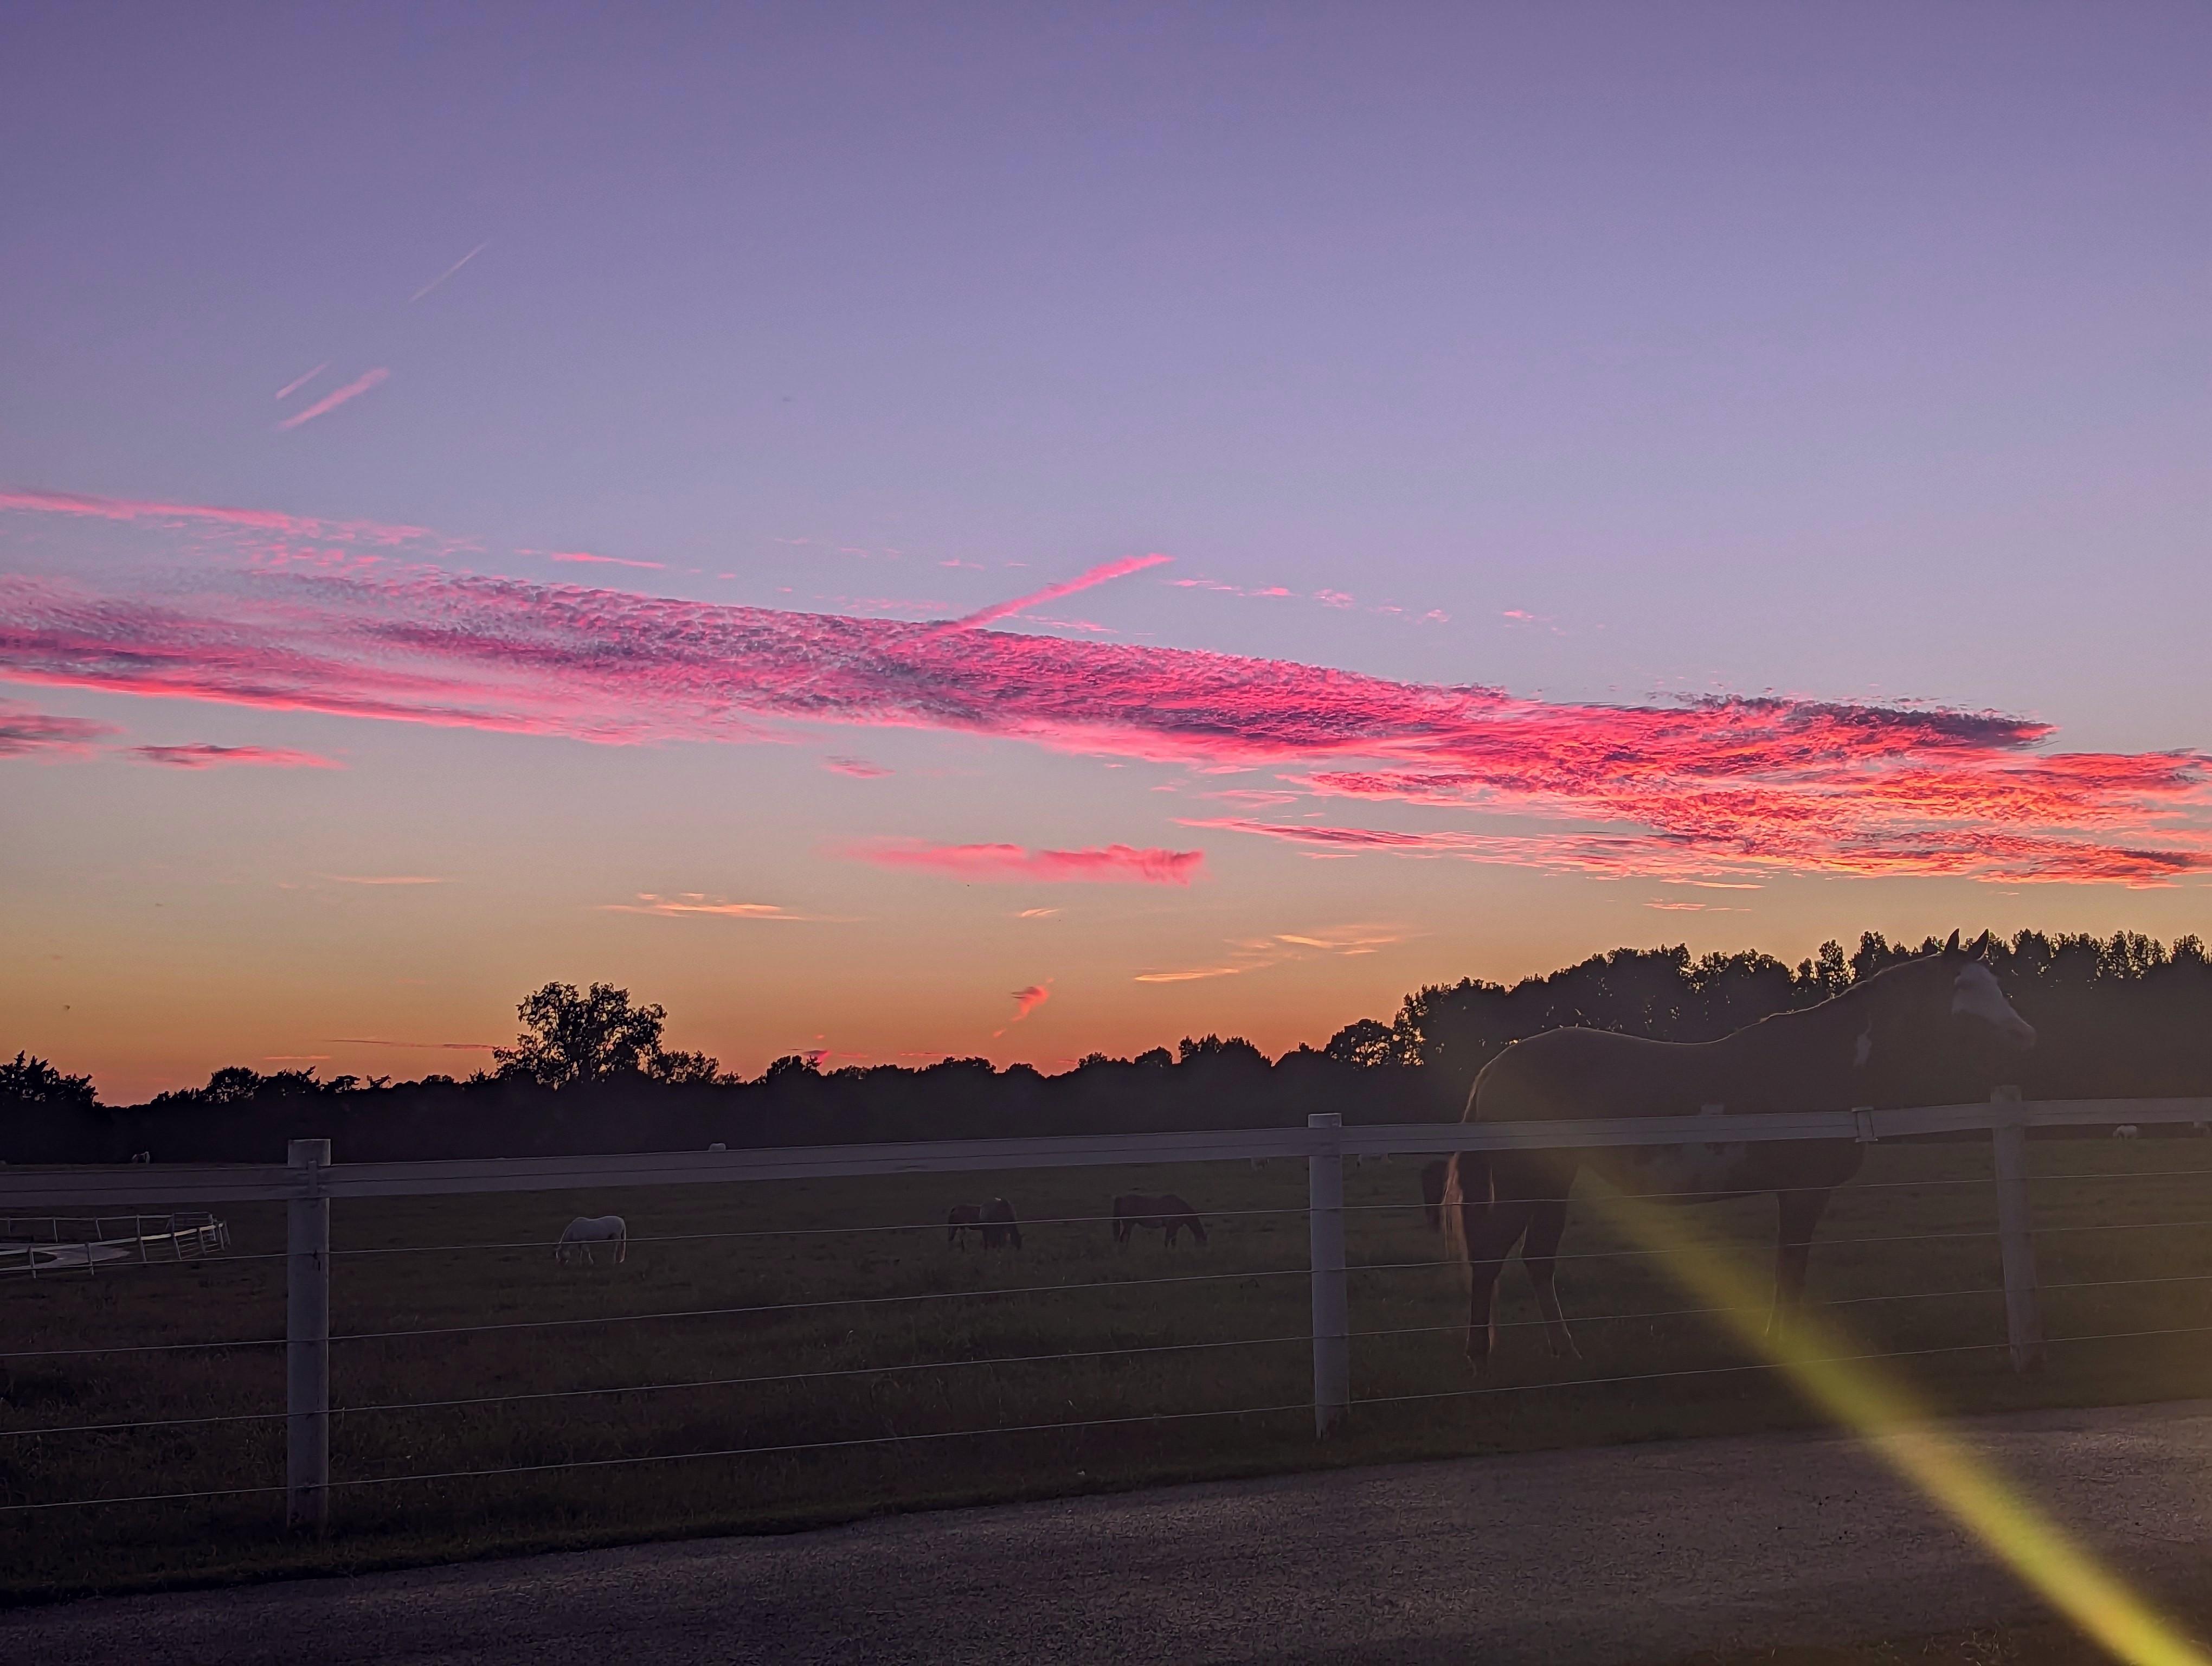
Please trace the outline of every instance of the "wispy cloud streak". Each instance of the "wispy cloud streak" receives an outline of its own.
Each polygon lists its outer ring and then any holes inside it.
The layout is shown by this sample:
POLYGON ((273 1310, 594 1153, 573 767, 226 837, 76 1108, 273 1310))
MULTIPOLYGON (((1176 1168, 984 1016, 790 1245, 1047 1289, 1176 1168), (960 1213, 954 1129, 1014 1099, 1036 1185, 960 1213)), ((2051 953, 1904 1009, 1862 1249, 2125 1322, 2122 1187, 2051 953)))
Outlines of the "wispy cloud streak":
POLYGON ((557 562, 610 565, 630 569, 657 571, 665 570, 665 564, 662 562, 610 556, 583 551, 547 551, 544 558, 557 562))
POLYGON ((1173 558, 1158 553, 1126 557, 1098 565, 1075 577, 1025 596, 989 606, 934 629, 933 635, 977 629, 1021 612, 1140 570, 1169 562, 1173 558))
POLYGON ((343 768, 333 761, 308 752, 248 745, 228 745, 204 743, 170 745, 148 745, 127 749, 127 754, 136 761, 166 767, 194 770, 234 766, 331 769, 343 768))
POLYGON ((1201 872, 1203 852, 1134 848, 1123 844, 1076 849, 1031 849, 1009 843, 942 844, 917 841, 885 840, 854 846, 845 854, 880 866, 922 869, 969 879, 1025 879, 1054 882, 1132 883, 1188 885, 1201 872))
POLYGON ((30 577, 0 577, 0 675, 26 682, 620 743, 782 737, 794 721, 966 732, 1073 751, 1221 769, 1272 769, 1297 793, 1465 820, 1508 812, 1523 820, 1511 830, 1320 827, 1232 818, 1198 824, 1218 832, 1292 840, 1314 854, 1396 853, 1673 879, 1757 879, 1773 871, 2152 883, 2212 869, 2207 759, 2197 752, 2051 753, 2049 724, 1996 713, 1763 697, 1621 706, 1524 699, 1490 687, 1417 685, 1292 662, 840 615, 781 611, 453 572, 364 553, 338 561, 264 558, 316 538, 416 551, 441 547, 428 532, 246 511, 13 492, 0 507, 94 522, 232 538, 252 561, 156 586, 139 575, 108 592, 30 577))
POLYGON ((277 426, 280 430, 293 429, 344 404, 362 394, 373 389, 389 378, 388 368, 379 368, 369 370, 355 380, 337 389, 320 400, 279 423, 277 426))
POLYGON ((288 384, 278 391, 274 397, 276 402, 281 402, 297 392, 328 368, 330 362, 324 362, 288 384))
POLYGON ((488 240, 477 245, 432 281, 411 295, 410 298, 410 305, 420 301, 445 283, 490 245, 488 240))
POLYGON ((834 922, 832 917, 795 912, 774 904, 730 901, 701 893, 684 893, 670 896, 641 892, 635 903, 599 905, 601 911, 645 915, 670 918, 699 918, 821 923, 834 922))
POLYGON ((82 755, 87 753, 94 742, 118 732, 112 726, 90 720, 40 712, 11 702, 0 701, 0 759, 35 755, 82 755))

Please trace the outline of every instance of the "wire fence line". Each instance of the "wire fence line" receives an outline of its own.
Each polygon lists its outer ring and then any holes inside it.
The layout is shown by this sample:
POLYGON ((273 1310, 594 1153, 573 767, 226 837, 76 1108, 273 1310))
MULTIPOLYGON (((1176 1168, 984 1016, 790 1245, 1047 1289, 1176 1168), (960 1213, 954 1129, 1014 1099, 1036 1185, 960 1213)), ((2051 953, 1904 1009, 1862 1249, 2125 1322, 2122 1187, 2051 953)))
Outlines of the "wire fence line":
MULTIPOLYGON (((1220 1339, 1026 1354, 896 1362, 872 1365, 748 1376, 639 1383, 411 1402, 374 1402, 331 1407, 331 1416, 459 1408, 604 1396, 770 1385, 943 1370, 1028 1365, 1251 1347, 1307 1345, 1309 1332, 1275 1336, 1220 1339)), ((284 1420, 289 1413, 273 1411, 0 1429, 0 1439, 284 1420)), ((1760 1307, 1722 1304, 1576 1315, 1571 1322, 1577 1327, 1755 1313, 1760 1307)), ((1931 1300, 2002 1297, 2002 1285, 1827 1298, 1817 1304, 1823 1309, 1931 1300)), ((2123 1279, 2051 1282, 2042 1287, 2052 1291, 2212 1282, 2212 1272, 2123 1279)), ((1370 1341, 1464 1332, 1464 1320, 1448 1323, 1351 1331, 1347 1340, 1370 1341)), ((1540 1316, 1497 1321, 1499 1329, 1536 1329, 1547 1323, 1540 1316)), ((1939 1348, 1904 1352, 1881 1357, 1908 1357, 1914 1353, 1949 1351, 1939 1348)), ((2142 1335, 2196 1334, 2188 1329, 2142 1335)), ((1974 1347, 2002 1346, 1995 1342, 1960 1346, 1974 1347)))
MULTIPOLYGON (((1060 1433, 1095 1428, 1309 1413, 1311 1406, 1304 1401, 1265 1406, 1200 1409, 775 1444, 361 1477, 335 1478, 323 1484, 333 1488, 359 1488, 536 1474, 1041 1433, 1060 1433)), ((1401 1405, 1580 1389, 1617 1387, 1676 1379, 1775 1373, 1808 1365, 1855 1364, 1992 1351, 2009 1346, 2002 1341, 1817 1356, 1802 1361, 1753 1361, 1592 1377, 1560 1377, 1519 1383, 1483 1384, 1461 1389, 1356 1397, 1358 1406, 1401 1405)), ((289 1490, 284 1487, 255 1486, 0 1505, 0 1515, 275 1494, 289 1490)), ((2066 1335, 2045 1339, 2052 1347, 2211 1334, 2212 1325, 2066 1335)))

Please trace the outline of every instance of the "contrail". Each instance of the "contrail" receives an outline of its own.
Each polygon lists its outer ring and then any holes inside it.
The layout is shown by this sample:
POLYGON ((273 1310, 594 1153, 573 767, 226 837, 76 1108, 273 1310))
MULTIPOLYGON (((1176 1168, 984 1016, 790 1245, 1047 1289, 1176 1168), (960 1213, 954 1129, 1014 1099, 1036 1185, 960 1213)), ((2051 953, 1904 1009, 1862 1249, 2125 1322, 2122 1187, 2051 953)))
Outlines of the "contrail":
POLYGON ((489 246, 488 240, 473 248, 432 282, 413 294, 410 298, 410 304, 419 301, 441 285, 489 246))
POLYGON ((1021 598, 994 605, 962 618, 950 622, 928 633, 923 640, 927 641, 953 631, 976 629, 1040 605, 1150 567, 1170 562, 1173 558, 1158 553, 1126 557, 1097 566, 1073 578, 1021 598))
POLYGON ((334 409, 383 382, 390 374, 387 368, 378 367, 307 408, 283 421, 278 426, 281 430, 289 430, 334 409))
POLYGON ((328 368, 329 362, 324 362, 284 386, 274 397, 276 401, 281 402, 299 390, 328 368))

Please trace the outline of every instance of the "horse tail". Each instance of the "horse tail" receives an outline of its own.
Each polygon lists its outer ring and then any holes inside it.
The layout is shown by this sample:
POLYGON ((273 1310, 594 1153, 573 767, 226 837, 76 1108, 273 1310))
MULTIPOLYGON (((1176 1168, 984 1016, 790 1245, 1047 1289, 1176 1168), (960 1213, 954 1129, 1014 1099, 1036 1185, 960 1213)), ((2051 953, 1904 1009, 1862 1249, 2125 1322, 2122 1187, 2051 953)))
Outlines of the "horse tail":
POLYGON ((1486 1207, 1493 1199, 1488 1154, 1470 1150, 1455 1152, 1448 1165, 1440 1210, 1442 1231, 1447 1256, 1464 1268, 1469 1265, 1465 1212, 1468 1206, 1486 1207))

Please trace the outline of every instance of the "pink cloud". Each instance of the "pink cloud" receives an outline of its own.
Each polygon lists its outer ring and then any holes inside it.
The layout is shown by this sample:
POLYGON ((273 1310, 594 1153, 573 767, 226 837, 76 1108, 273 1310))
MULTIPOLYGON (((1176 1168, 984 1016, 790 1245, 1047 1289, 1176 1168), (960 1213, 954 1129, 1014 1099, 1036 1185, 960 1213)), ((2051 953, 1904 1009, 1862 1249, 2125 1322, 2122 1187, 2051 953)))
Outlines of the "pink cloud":
POLYGON ((94 741, 119 732, 112 726, 89 720, 39 712, 12 702, 0 701, 0 758, 38 755, 83 755, 94 741))
POLYGON ((1136 883, 1189 885, 1203 866, 1204 852, 1133 848, 1123 844, 1069 850, 1031 849, 1007 843, 948 844, 886 840, 852 848, 849 855, 881 866, 918 868, 971 879, 1043 880, 1048 882, 1136 883))
POLYGON ((324 362, 295 380, 278 391, 274 397, 276 402, 281 402, 295 392, 328 368, 329 362, 324 362))
POLYGON ((556 562, 573 563, 599 564, 653 571, 665 570, 665 564, 661 562, 608 556, 584 551, 546 551, 544 558, 556 562))
POLYGON ((1009 1024, 1018 1023, 1050 998, 1050 979, 1041 984, 1033 984, 1012 993, 1012 998, 1016 1004, 1016 1010, 1009 1024))
POLYGON ((336 769, 344 766, 314 754, 291 750, 246 745, 231 745, 199 743, 173 745, 143 745, 127 749, 129 756, 140 762, 177 769, 195 769, 234 766, 336 769))
POLYGON ((1160 553, 1126 557, 1096 566, 1074 578, 1016 599, 994 605, 937 629, 941 632, 971 630, 1024 611, 1028 609, 1138 571, 1169 562, 1172 558, 1160 553))
POLYGON ((872 779, 886 776, 893 773, 889 769, 859 757, 842 756, 831 756, 824 760, 823 767, 830 771, 860 779, 872 779))
POLYGON ((1462 818, 1509 812, 1523 820, 1512 832, 1291 827, 1224 820, 1218 830, 1296 841, 1314 855, 1388 852, 1678 880, 1750 880, 1784 872, 2154 883, 2212 869, 2207 760, 2197 752, 2050 753, 2051 725, 1994 713, 1761 696, 1621 706, 1528 699, 1485 687, 1411 684, 1294 662, 821 613, 739 607, 409 566, 258 560, 270 539, 433 542, 422 530, 303 521, 272 514, 14 492, 0 507, 112 523, 117 538, 179 526, 240 542, 258 564, 103 591, 33 577, 0 577, 0 674, 24 682, 627 744, 776 737, 793 721, 953 731, 1195 769, 1297 769, 1290 785, 1342 800, 1415 806, 1462 818))
POLYGON ((293 429, 347 403, 384 382, 391 374, 387 368, 379 368, 369 370, 360 377, 293 416, 283 420, 277 425, 280 430, 293 429))
POLYGON ((421 544, 450 550, 471 547, 467 540, 444 538, 421 526, 297 516, 279 511, 114 498, 24 489, 0 489, 0 511, 13 511, 118 522, 198 523, 240 532, 262 532, 305 540, 393 546, 421 544))

